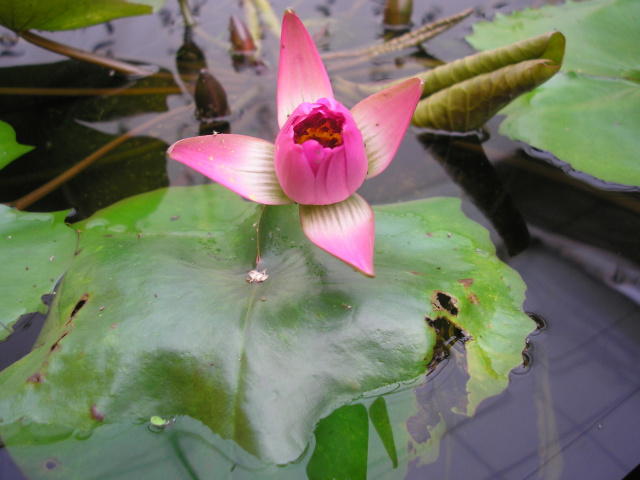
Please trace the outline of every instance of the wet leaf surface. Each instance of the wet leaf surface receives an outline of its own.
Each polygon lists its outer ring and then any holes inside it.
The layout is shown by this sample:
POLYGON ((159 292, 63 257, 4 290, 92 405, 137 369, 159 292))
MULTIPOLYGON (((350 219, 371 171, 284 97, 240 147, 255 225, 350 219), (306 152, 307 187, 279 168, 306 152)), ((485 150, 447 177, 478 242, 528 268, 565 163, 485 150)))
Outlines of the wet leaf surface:
MULTIPOLYGON (((509 370, 520 363, 524 338, 534 325, 521 310, 524 286, 517 274, 496 258, 487 231, 462 215, 458 200, 442 198, 375 207, 377 224, 376 279, 365 278, 310 244, 302 235, 295 206, 265 208, 246 202, 216 185, 156 191, 121 202, 72 227, 81 231, 78 252, 59 289, 50 314, 33 352, 0 374, 0 432, 17 461, 37 477, 36 466, 44 463, 43 452, 65 452, 79 435, 90 438, 81 443, 83 449, 111 449, 109 437, 97 432, 126 430, 131 422, 146 422, 153 416, 190 418, 225 445, 235 445, 268 463, 287 463, 302 455, 318 420, 367 392, 413 379, 423 373, 432 354, 436 334, 425 318, 446 317, 474 338, 467 342, 468 376, 460 414, 471 414, 481 400, 505 388, 509 370), (261 282, 247 282, 248 271, 265 269, 269 277, 261 282), (254 265, 258 238, 262 257, 258 266, 254 265), (47 449, 29 448, 30 444, 47 444, 47 449)), ((403 425, 417 408, 410 401, 391 423, 396 444, 407 461, 403 425)), ((377 407, 375 434, 380 435, 388 463, 392 444, 377 407)), ((81 472, 84 461, 95 457, 78 455, 64 472, 81 472)), ((231 462, 249 465, 246 454, 232 448, 231 462)), ((149 446, 141 440, 140 453, 149 446)))
POLYGON ((11 325, 23 314, 45 310, 41 299, 42 295, 53 292, 56 283, 69 266, 77 244, 76 234, 63 223, 67 212, 59 212, 54 214, 42 213, 37 214, 19 212, 0 204, 0 248, 4 257, 0 286, 0 341, 5 340, 12 330, 11 325))

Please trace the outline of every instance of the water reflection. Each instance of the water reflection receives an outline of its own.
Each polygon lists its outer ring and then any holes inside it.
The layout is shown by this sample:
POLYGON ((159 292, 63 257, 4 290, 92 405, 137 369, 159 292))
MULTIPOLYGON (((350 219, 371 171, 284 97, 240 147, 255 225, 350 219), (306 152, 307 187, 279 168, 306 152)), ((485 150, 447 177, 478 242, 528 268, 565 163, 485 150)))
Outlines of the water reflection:
POLYGON ((519 254, 529 245, 530 237, 526 222, 506 191, 494 168, 487 158, 478 135, 474 134, 461 136, 443 135, 425 133, 418 136, 419 141, 440 165, 453 181, 457 183, 469 197, 476 207, 485 214, 504 241, 509 255, 513 256, 519 254))

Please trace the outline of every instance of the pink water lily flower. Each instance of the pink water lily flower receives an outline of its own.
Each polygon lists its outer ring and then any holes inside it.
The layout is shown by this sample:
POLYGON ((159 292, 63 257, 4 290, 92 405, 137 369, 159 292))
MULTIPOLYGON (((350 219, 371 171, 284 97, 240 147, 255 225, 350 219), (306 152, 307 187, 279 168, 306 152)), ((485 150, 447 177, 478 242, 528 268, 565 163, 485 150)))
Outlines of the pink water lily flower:
POLYGON ((412 79, 377 93, 363 100, 349 110, 335 100, 329 78, 312 39, 295 13, 288 9, 283 18, 277 92, 277 111, 280 130, 274 144, 261 139, 235 134, 220 134, 182 139, 168 149, 168 156, 189 166, 244 197, 265 205, 299 204, 299 212, 303 231, 312 243, 370 277, 375 276, 373 262, 375 229, 374 214, 368 203, 355 192, 365 180, 376 176, 388 166, 396 152, 407 128, 421 93, 421 80, 412 79))

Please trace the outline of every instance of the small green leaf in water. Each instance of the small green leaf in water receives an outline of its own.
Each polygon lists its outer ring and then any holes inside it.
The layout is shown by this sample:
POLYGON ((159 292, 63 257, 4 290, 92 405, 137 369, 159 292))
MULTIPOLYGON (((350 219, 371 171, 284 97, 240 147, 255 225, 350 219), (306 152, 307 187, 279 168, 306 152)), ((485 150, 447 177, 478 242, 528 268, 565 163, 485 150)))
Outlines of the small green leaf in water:
POLYGON ((316 447, 307 466, 307 473, 309 480, 347 479, 360 480, 367 480, 367 464, 369 431, 368 427, 369 422, 366 408, 362 404, 343 406, 321 421, 315 431, 316 447))
POLYGON ((16 135, 14 129, 7 123, 0 121, 0 169, 4 168, 7 165, 24 154, 32 150, 33 146, 22 145, 16 142, 16 135))
POLYGON ((152 416, 149 421, 152 426, 160 428, 164 428, 167 424, 168 422, 166 419, 159 416, 152 416))
POLYGON ((378 397, 371 405, 369 408, 369 417, 387 452, 394 468, 398 467, 398 459, 396 447, 394 440, 392 427, 391 426, 385 400, 384 397, 378 397))

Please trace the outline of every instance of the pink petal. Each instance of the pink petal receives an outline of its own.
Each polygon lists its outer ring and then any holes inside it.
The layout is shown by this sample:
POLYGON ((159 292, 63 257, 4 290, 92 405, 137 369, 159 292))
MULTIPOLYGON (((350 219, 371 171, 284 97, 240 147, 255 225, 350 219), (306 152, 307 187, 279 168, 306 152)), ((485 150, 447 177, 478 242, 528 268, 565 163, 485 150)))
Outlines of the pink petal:
POLYGON ((363 136, 369 164, 367 179, 371 178, 379 174, 389 165, 395 154, 407 129, 422 91, 422 81, 416 77, 367 97, 352 108, 351 112, 363 136))
POLYGON ((277 93, 277 101, 278 123, 281 128, 287 119, 298 106, 305 102, 315 102, 321 98, 333 98, 333 92, 328 75, 312 39, 299 18, 293 11, 287 10, 284 15, 282 28, 277 93))
POLYGON ((342 202, 330 205, 318 206, 300 205, 300 215, 303 231, 312 243, 356 269, 365 275, 371 277, 375 276, 373 263, 374 251, 375 227, 374 214, 368 203, 357 193, 342 202))
POLYGON ((368 163, 361 134, 349 110, 334 99, 320 99, 318 103, 302 103, 293 113, 282 128, 276 139, 274 164, 277 177, 286 195, 297 203, 309 205, 326 205, 343 201, 353 194, 363 183, 367 174, 368 163))
POLYGON ((247 136, 232 134, 216 134, 214 135, 193 137, 181 140, 173 144, 167 151, 168 156, 192 168, 248 199, 263 204, 276 205, 293 203, 284 193, 277 179, 273 165, 274 145, 264 140, 247 136))

